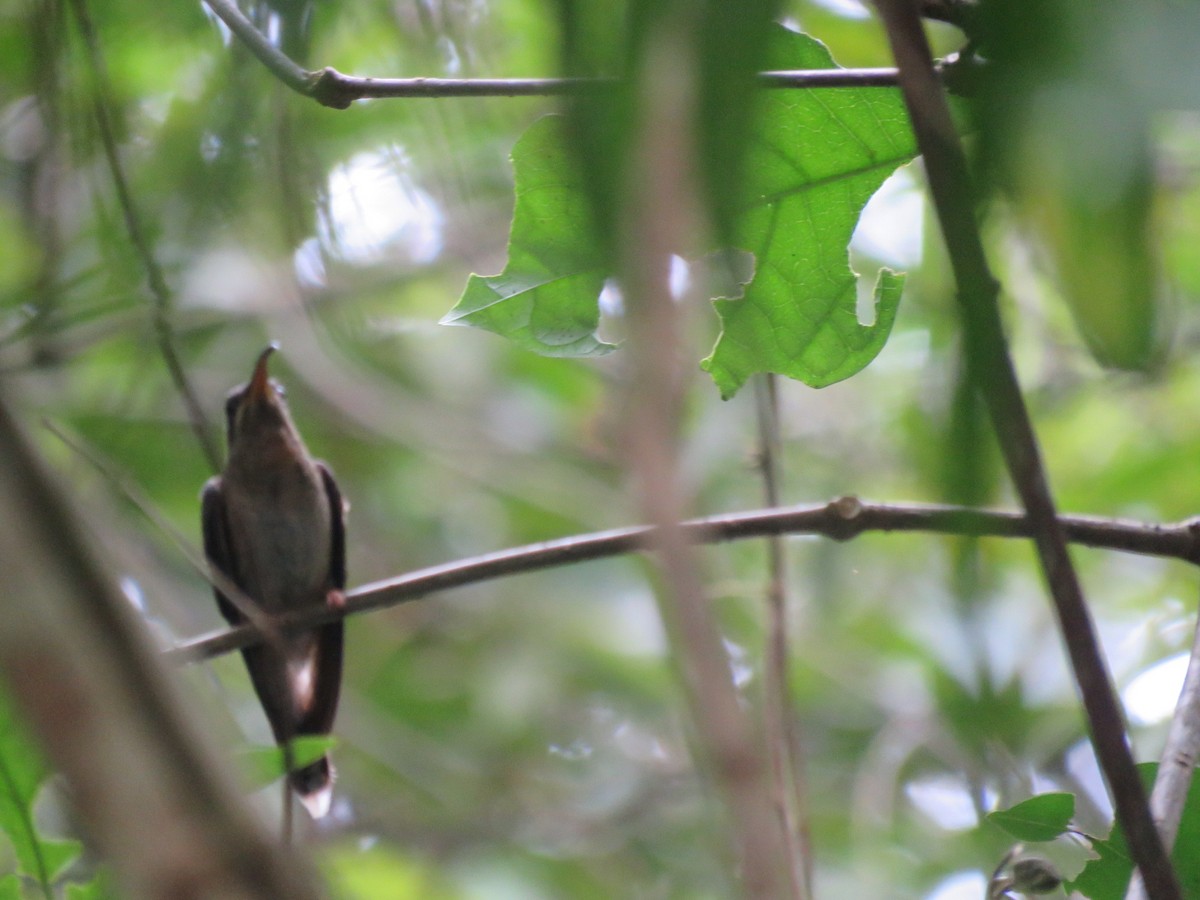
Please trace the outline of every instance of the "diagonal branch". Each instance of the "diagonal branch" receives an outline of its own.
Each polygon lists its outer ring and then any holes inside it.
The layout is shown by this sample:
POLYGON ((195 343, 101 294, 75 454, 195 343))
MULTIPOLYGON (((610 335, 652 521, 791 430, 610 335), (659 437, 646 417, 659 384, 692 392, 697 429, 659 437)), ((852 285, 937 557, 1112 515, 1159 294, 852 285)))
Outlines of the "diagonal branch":
POLYGON ((71 804, 101 853, 111 862, 123 896, 315 900, 319 891, 308 863, 274 845, 240 800, 226 772, 216 762, 208 737, 192 719, 129 602, 122 596, 82 536, 75 513, 0 396, 0 504, 10 525, 0 529, 0 587, 6 610, 0 634, 0 676, 53 764, 66 777, 71 804))
POLYGON ((1152 898, 1179 898, 1180 888, 1149 811, 1145 791, 1135 768, 1122 717, 1042 466, 1038 445, 1005 341, 997 300, 999 287, 989 270, 976 221, 971 182, 966 160, 940 83, 914 0, 877 0, 900 72, 901 87, 925 165, 934 204, 955 274, 971 377, 984 398, 1011 477, 1025 508, 1086 713, 1096 754, 1114 800, 1115 809, 1152 898))
MULTIPOLYGON (((826 504, 751 511, 688 520, 680 528, 693 544, 710 544, 778 535, 819 535, 844 542, 870 532, 912 532, 984 537, 1030 538, 1034 531, 1026 516, 1017 512, 979 510, 950 505, 894 505, 863 502, 853 497, 842 497, 826 504)), ((523 546, 430 567, 350 590, 343 609, 320 608, 280 618, 280 627, 304 630, 351 615, 391 607, 447 590, 518 574, 640 552, 649 548, 650 526, 632 526, 523 546)), ((1200 566, 1200 517, 1165 525, 1083 516, 1061 516, 1061 527, 1069 540, 1089 547, 1183 560, 1200 566)), ((179 663, 206 660, 256 643, 263 639, 252 626, 242 625, 183 642, 164 652, 179 663)))

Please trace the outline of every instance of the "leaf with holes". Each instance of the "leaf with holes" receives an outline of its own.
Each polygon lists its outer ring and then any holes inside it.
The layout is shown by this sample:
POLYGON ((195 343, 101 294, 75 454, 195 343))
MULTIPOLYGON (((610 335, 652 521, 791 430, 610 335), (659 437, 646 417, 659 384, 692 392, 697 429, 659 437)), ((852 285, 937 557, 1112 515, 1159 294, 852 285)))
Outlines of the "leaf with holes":
MULTIPOLYGON (((902 98, 897 90, 877 89, 777 90, 761 93, 747 153, 743 211, 735 227, 735 243, 756 257, 756 270, 741 299, 721 299, 715 303, 724 328, 711 355, 702 363, 728 398, 755 372, 775 372, 820 388, 846 378, 865 367, 884 345, 894 322, 904 277, 885 269, 877 275, 874 292, 874 321, 868 325, 858 320, 856 274, 850 269, 847 247, 864 205, 887 178, 917 152, 902 98)), ((767 64, 774 69, 822 69, 835 67, 826 47, 803 36, 775 34, 767 64)))
MULTIPOLYGON (((916 148, 898 90, 874 88, 757 90, 736 198, 733 227, 720 229, 757 258, 755 269, 742 298, 717 300, 723 330, 711 355, 703 363, 727 398, 754 372, 773 371, 819 387, 847 378, 868 364, 883 346, 894 322, 904 277, 884 269, 875 282, 873 323, 858 321, 856 276, 849 266, 847 245, 866 201, 895 169, 913 158, 916 148)), ((532 125, 513 150, 516 202, 505 269, 498 276, 472 276, 458 304, 443 318, 443 324, 466 324, 491 330, 541 354, 559 356, 595 356, 613 349, 595 335, 599 322, 598 295, 611 271, 604 243, 597 238, 588 198, 559 117, 545 117, 532 125)), ((824 46, 808 36, 777 28, 771 32, 765 65, 769 68, 816 69, 836 67, 824 46)))

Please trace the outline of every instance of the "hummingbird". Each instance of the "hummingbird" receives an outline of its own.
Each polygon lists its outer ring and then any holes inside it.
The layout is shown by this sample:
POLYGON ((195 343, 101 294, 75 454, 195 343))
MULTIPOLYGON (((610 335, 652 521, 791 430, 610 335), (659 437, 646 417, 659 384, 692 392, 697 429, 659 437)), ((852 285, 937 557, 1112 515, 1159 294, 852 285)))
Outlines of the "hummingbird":
MULTIPOLYGON (((202 492, 202 530, 206 557, 221 577, 215 578, 214 594, 220 611, 231 626, 247 622, 246 603, 268 617, 324 604, 336 607, 345 603, 345 504, 329 467, 312 458, 290 416, 281 385, 269 377, 268 362, 277 345, 273 343, 261 352, 249 381, 229 392, 225 405, 228 453, 224 470, 206 483, 202 492), (229 597, 220 586, 236 586, 241 596, 229 597)), ((250 678, 278 744, 282 745, 297 736, 330 734, 338 705, 343 659, 343 623, 338 621, 301 634, 287 634, 241 650, 250 678)), ((334 769, 328 755, 288 773, 291 788, 315 819, 324 816, 330 809, 334 769)))

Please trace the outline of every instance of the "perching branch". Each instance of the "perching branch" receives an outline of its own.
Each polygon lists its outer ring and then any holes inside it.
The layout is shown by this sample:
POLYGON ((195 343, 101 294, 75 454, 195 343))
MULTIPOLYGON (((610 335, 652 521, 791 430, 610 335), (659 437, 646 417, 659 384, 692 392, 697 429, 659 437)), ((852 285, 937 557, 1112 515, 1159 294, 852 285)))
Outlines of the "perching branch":
MULTIPOLYGON (((843 542, 871 532, 909 532, 981 537, 1028 538, 1034 533, 1025 515, 1015 512, 973 509, 950 505, 903 505, 868 503, 847 495, 822 505, 759 510, 694 519, 680 525, 692 544, 711 544, 777 535, 818 535, 843 542)), ((647 526, 633 526, 523 546, 426 568, 349 590, 345 607, 337 611, 324 606, 279 618, 279 627, 302 631, 350 615, 386 608, 448 590, 513 575, 645 551, 651 529, 647 526)), ((1059 521, 1068 540, 1085 546, 1180 560, 1200 565, 1200 517, 1172 524, 1151 524, 1084 516, 1062 516, 1059 521)), ((253 626, 242 625, 183 642, 164 652, 169 658, 180 663, 201 661, 252 645, 262 639, 253 626)))
POLYGON ((915 0, 877 0, 900 73, 900 84, 924 162, 935 209, 945 239, 958 290, 970 376, 985 401, 1010 475, 1025 508, 1086 713, 1096 754, 1114 800, 1114 806, 1151 897, 1171 900, 1180 896, 1179 885, 1149 811, 1145 792, 1134 766, 1125 726, 1042 466, 1038 444, 1007 348, 997 300, 999 287, 989 270, 976 220, 971 181, 962 147, 936 73, 915 0))
POLYGON ((220 470, 220 452, 201 405, 184 369, 175 346, 176 339, 170 319, 171 294, 163 272, 155 256, 133 199, 120 157, 110 110, 112 94, 98 38, 85 0, 70 0, 86 47, 94 81, 94 111, 103 148, 130 241, 143 267, 153 302, 153 322, 158 345, 172 380, 184 403, 191 427, 213 472, 220 470))
MULTIPOLYGON (((244 15, 232 0, 204 0, 211 10, 269 71, 288 88, 325 106, 345 110, 356 100, 375 99, 494 96, 498 97, 575 95, 613 88, 619 81, 611 78, 526 78, 504 79, 385 78, 346 75, 331 67, 308 71, 286 56, 244 15)), ((770 88, 894 87, 898 84, 896 68, 864 68, 765 72, 758 75, 759 83, 770 88)))

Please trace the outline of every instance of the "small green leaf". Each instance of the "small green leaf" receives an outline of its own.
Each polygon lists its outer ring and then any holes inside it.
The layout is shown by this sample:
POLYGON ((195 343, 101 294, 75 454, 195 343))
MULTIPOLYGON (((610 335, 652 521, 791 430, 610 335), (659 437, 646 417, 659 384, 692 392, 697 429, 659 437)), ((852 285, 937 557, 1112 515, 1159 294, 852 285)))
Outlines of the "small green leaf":
MULTIPOLYGON (((1107 840, 1093 839, 1091 843, 1097 858, 1089 861, 1075 880, 1064 885, 1068 890, 1077 891, 1091 900, 1121 900, 1125 896, 1132 873, 1132 862, 1126 841, 1119 825, 1115 825, 1107 840)), ((1200 780, 1193 778, 1185 804, 1171 857, 1185 898, 1200 898, 1200 856, 1194 851, 1200 840, 1200 780)), ((1147 791, 1151 791, 1157 770, 1157 763, 1141 763, 1137 767, 1147 791)))
MULTIPOLYGON (((282 748, 275 746, 252 746, 241 749, 237 755, 239 765, 247 782, 255 789, 264 787, 285 775, 285 762, 282 748)), ((300 767, 316 761, 324 754, 336 746, 336 738, 328 736, 304 736, 292 740, 293 766, 300 767)))
POLYGON ((1125 895, 1132 873, 1132 863, 1125 840, 1115 830, 1110 840, 1092 840, 1091 848, 1098 858, 1090 860, 1076 879, 1064 885, 1070 890, 1078 892, 1091 900, 1121 900, 1125 895))
POLYGON ((21 882, 19 877, 14 874, 11 874, 0 877, 0 900, 21 900, 21 882))
POLYGON ((1072 793, 1056 792, 1040 795, 1030 798, 1004 810, 998 810, 988 814, 986 818, 1019 841, 1038 842, 1051 841, 1066 831, 1075 811, 1075 797, 1072 793))

